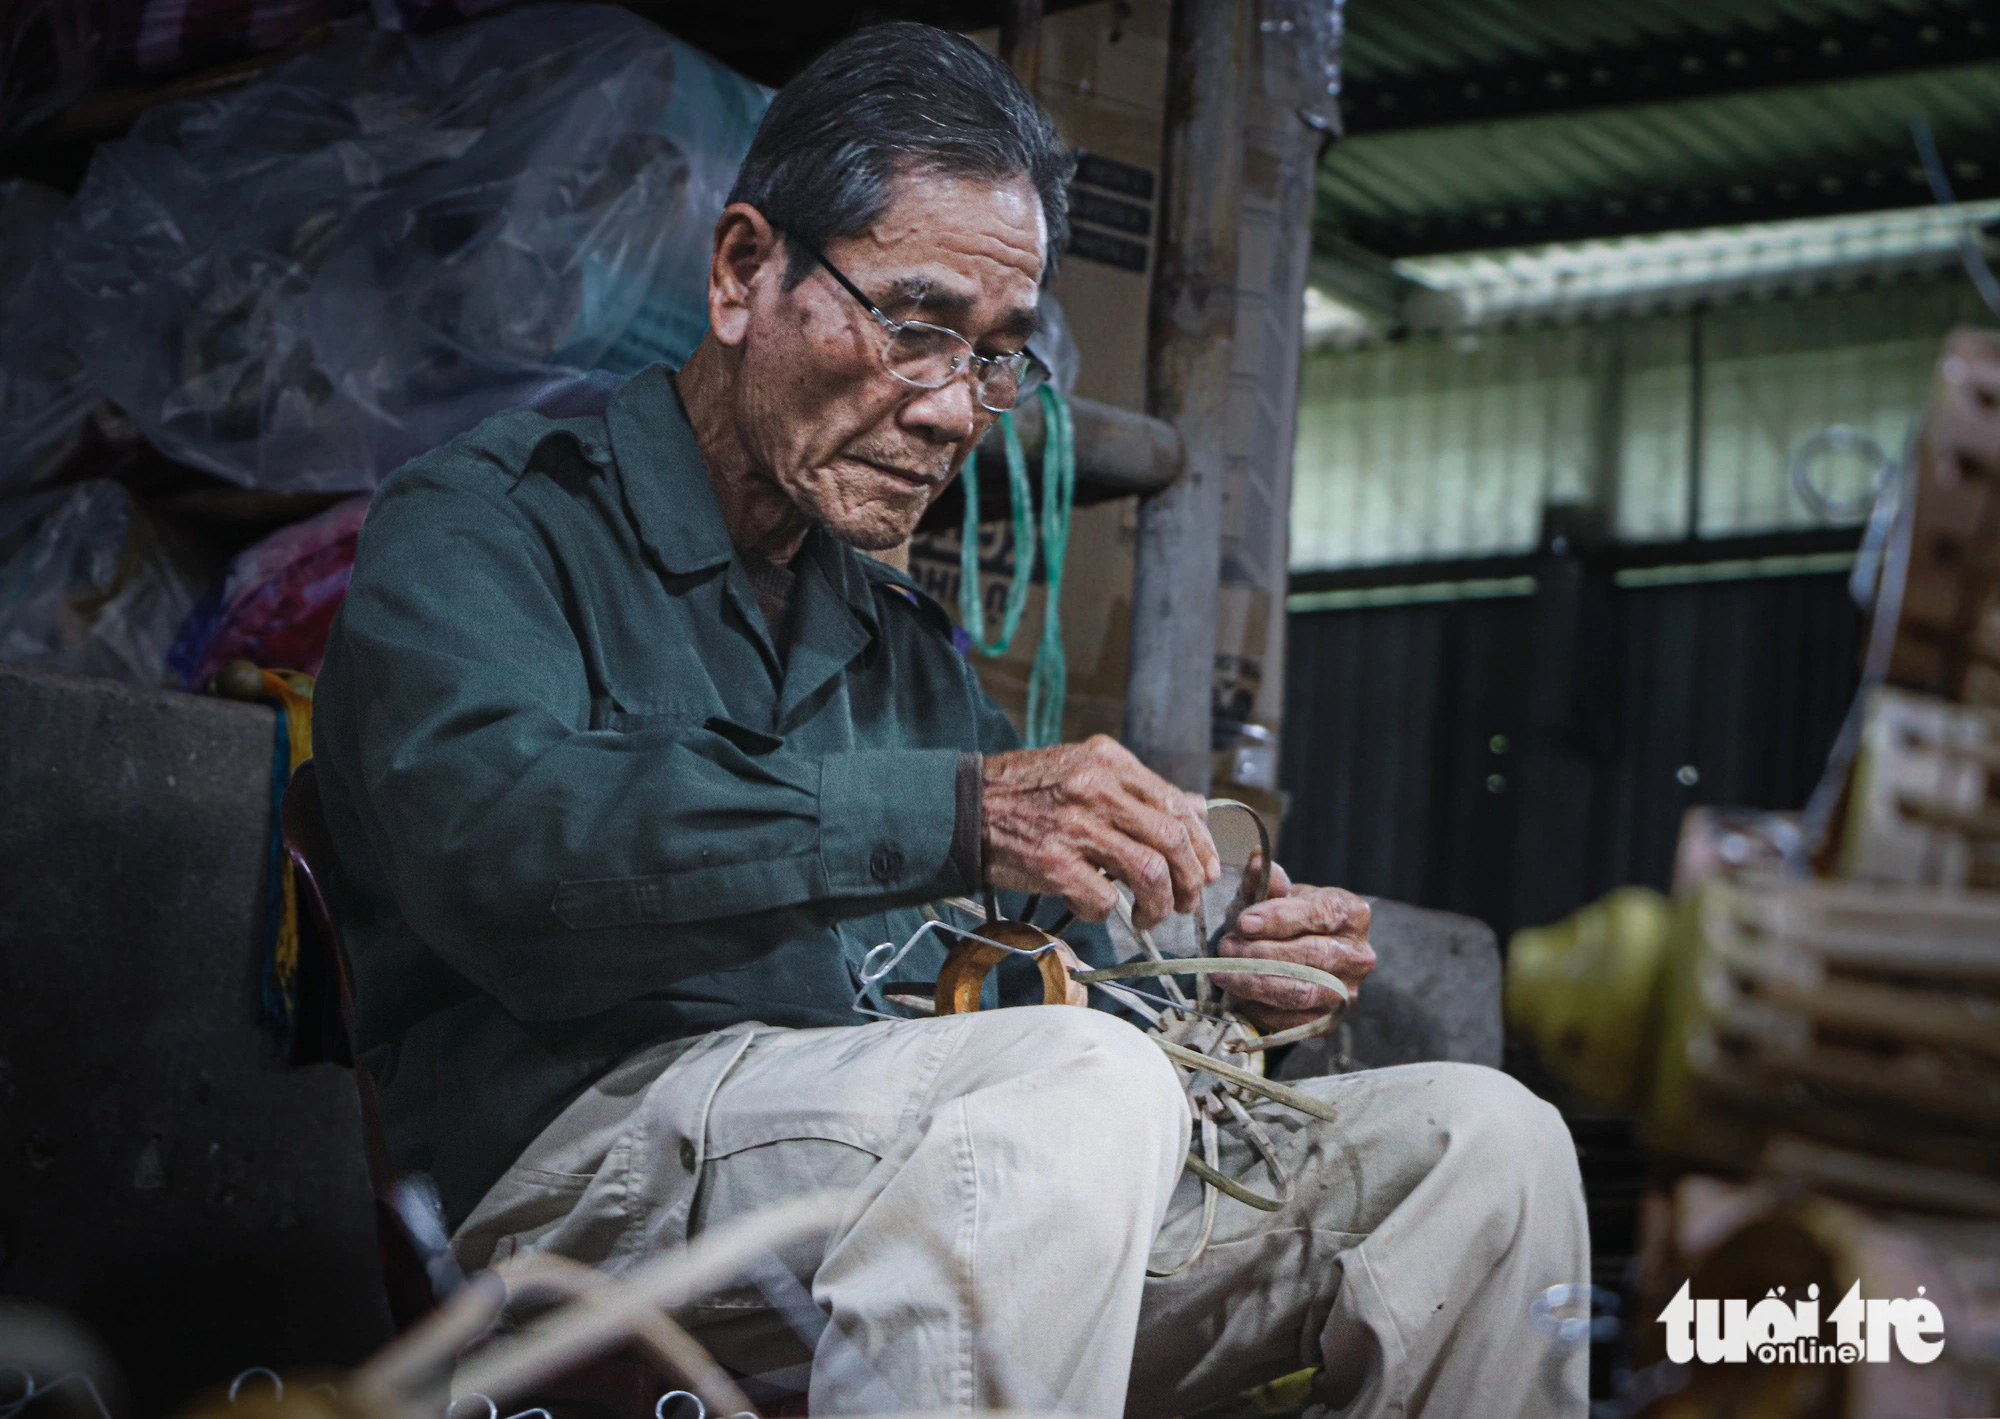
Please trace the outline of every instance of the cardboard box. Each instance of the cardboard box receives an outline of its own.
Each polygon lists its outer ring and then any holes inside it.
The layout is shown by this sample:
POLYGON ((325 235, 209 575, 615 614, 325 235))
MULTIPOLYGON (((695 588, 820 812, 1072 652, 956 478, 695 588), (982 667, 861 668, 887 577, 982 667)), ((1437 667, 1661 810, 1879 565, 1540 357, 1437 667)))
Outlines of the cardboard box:
MULTIPOLYGON (((1068 672, 1063 738, 1074 741, 1100 732, 1116 736, 1122 732, 1131 616, 1131 587, 1137 502, 1124 499, 1077 510, 1073 518, 1061 600, 1062 626, 1068 672)), ((1033 589, 1008 653, 998 658, 971 653, 983 685, 1019 729, 1025 722, 1028 681, 1044 625, 1047 571, 1038 561, 1033 589)), ((1011 528, 1006 522, 981 526, 980 581, 988 642, 997 639, 1016 560, 1011 528)), ((956 532, 926 534, 912 541, 909 571, 915 580, 956 614, 959 603, 961 539, 956 532)))
MULTIPOLYGON (((1237 313, 1227 426, 1220 600, 1212 697, 1217 720, 1279 728, 1290 499, 1303 295, 1320 137, 1300 120, 1298 36, 1260 29, 1252 42, 1244 146, 1237 313)), ((1073 233, 1052 291, 1062 303, 1082 356, 1077 393, 1144 411, 1149 305, 1158 214, 1170 23, 1169 0, 1081 5, 1043 20, 1038 96, 1081 157, 1071 196, 1073 233)), ((1061 598, 1070 688, 1064 737, 1121 732, 1128 665, 1136 501, 1128 499, 1077 512, 1061 598)), ((983 684, 1019 724, 1041 623, 1042 594, 1036 591, 1008 654, 994 660, 976 656, 983 684)), ((956 609, 959 537, 930 533, 912 546, 912 571, 956 609)), ((982 528, 981 581, 991 633, 1013 568, 1011 534, 1004 525, 982 528)), ((1218 777, 1217 788, 1279 812, 1270 787, 1218 777)), ((1234 743, 1222 745, 1221 765, 1237 763, 1234 743)), ((995 49, 997 31, 973 36, 995 49)), ((996 465, 980 471, 989 478, 1006 476, 996 465)))
MULTIPOLYGON (((1045 18, 1037 94, 1066 138, 1083 156, 1072 192, 1073 236, 1050 290, 1061 303, 1083 358, 1075 393, 1137 411, 1145 408, 1147 331, 1165 93, 1169 5, 1166 0, 1100 1, 1045 18)), ((1137 500, 1128 498, 1076 510, 1073 519, 1060 605, 1068 671, 1064 739, 1122 733, 1128 664, 1137 500)), ((982 683, 1019 727, 1025 720, 1027 685, 1043 625, 1046 569, 1038 565, 1035 588, 1008 653, 996 659, 973 653, 982 683)), ((922 534, 911 545, 910 574, 957 613, 961 538, 957 531, 922 534)), ((997 635, 1015 562, 1011 525, 992 522, 981 527, 980 577, 989 640, 997 635)), ((1005 479, 1004 464, 988 459, 980 468, 982 479, 1005 479)), ((972 36, 990 49, 997 49, 997 30, 972 36)))

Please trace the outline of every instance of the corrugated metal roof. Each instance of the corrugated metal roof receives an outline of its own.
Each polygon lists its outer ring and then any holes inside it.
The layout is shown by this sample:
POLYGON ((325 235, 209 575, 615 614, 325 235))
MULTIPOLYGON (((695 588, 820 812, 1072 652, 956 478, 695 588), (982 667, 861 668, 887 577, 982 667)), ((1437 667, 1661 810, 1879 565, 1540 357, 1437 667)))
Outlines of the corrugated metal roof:
POLYGON ((1322 218, 1373 249, 1398 254, 1495 246, 1588 229, 1593 222, 1667 229, 1724 224, 1737 214, 1765 216, 1775 201, 1847 211, 1931 201, 1909 134, 1912 116, 1929 121, 1957 185, 1972 195, 1996 195, 2000 169, 2000 65, 1984 64, 1921 73, 1754 92, 1727 97, 1370 136, 1334 148, 1321 173, 1322 218))
MULTIPOLYGON (((1670 6, 1560 0, 1443 0, 1417 7, 1391 0, 1350 0, 1345 85, 1357 106, 1372 93, 1380 123, 1332 146, 1321 171, 1320 227, 1376 252, 1396 256, 1928 204, 1931 199, 1908 135, 1913 116, 1931 123, 1962 199, 2000 198, 2000 14, 1994 7, 1905 0, 1689 0, 1670 6), (1477 122, 1451 117, 1486 110, 1458 101, 1485 83, 1514 85, 1584 73, 1650 76, 1627 93, 1529 95, 1477 122), (1837 26, 1844 76, 1780 84, 1787 71, 1746 37, 1782 33, 1791 49, 1810 49, 1817 25, 1837 26), (1662 55, 1696 68, 1726 69, 1733 56, 1747 66, 1740 82, 1711 73, 1683 95, 1655 61, 1662 55), (1880 22, 1883 54, 1879 73, 1868 69, 1869 24, 1880 22), (1402 93, 1409 121, 1385 117, 1379 105, 1402 93)), ((1793 77, 1824 72, 1802 63, 1793 77)))
POLYGON ((1348 80, 1359 83, 1563 55, 1578 55, 1750 31, 1770 30, 1787 23, 1816 24, 1832 17, 1862 21, 1887 13, 1920 14, 1936 7, 1921 0, 1679 0, 1675 3, 1618 3, 1607 0, 1432 0, 1420 5, 1391 0, 1350 0, 1344 57, 1348 80))
MULTIPOLYGON (((1961 264, 1961 233, 1967 233, 1990 254, 1994 244, 1975 234, 2000 220, 2000 199, 1980 203, 1857 214, 1784 223, 1755 224, 1585 242, 1499 249, 1401 260, 1393 269, 1413 285, 1399 321, 1403 331, 1466 329, 1505 323, 1595 320, 1746 298, 1805 293, 1891 280, 1953 273, 1961 264)), ((1343 305, 1333 294, 1314 291, 1307 297, 1306 331, 1314 345, 1362 343, 1388 333, 1390 322, 1343 305)))
POLYGON ((1398 263, 1399 272, 1449 299, 1457 324, 1635 313, 1656 308, 1949 271, 1960 263, 1960 233, 2000 219, 2000 200, 1946 207, 1921 208, 1529 248, 1412 259, 1398 263))

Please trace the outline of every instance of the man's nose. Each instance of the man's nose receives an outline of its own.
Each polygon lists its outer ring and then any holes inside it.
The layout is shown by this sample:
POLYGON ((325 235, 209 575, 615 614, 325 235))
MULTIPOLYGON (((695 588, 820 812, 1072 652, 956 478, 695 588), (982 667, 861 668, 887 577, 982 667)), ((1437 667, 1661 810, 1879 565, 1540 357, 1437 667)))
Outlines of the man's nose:
POLYGON ((904 405, 900 419, 905 427, 934 442, 953 445, 970 437, 984 411, 977 402, 972 373, 967 370, 938 388, 926 391, 904 405))

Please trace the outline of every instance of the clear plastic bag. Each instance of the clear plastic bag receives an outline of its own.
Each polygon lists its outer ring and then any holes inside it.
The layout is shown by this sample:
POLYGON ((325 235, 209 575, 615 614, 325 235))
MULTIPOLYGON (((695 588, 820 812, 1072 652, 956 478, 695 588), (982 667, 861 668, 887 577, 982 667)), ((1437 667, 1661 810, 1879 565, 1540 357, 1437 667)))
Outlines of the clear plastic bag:
POLYGON ((80 441, 85 420, 100 395, 66 340, 62 305, 49 258, 50 237, 67 199, 58 192, 25 180, 0 183, 0 350, 0 495, 30 490, 60 468, 80 441))
POLYGON ((198 573, 125 488, 108 480, 88 480, 62 489, 0 501, 0 660, 46 669, 107 677, 146 687, 165 683, 165 654, 200 590, 198 573))
POLYGON ((609 6, 533 5, 424 37, 380 32, 359 23, 236 93, 159 107, 98 154, 56 237, 77 352, 100 385, 166 453, 247 486, 288 490, 368 490, 393 468, 504 408, 557 401, 593 368, 635 369, 655 359, 684 359, 706 325, 705 278, 713 224, 769 94, 632 14, 609 6))

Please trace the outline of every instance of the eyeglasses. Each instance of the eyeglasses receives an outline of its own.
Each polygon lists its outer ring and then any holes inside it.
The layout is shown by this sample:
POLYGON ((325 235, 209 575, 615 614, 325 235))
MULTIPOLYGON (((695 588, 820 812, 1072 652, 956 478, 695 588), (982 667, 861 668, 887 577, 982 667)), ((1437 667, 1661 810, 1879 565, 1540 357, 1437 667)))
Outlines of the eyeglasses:
POLYGON ((980 406, 994 413, 1005 413, 1047 380, 1049 371, 1029 349, 1001 356, 981 356, 963 335, 946 327, 916 320, 895 320, 886 315, 816 247, 801 240, 800 244, 876 320, 887 336, 881 354, 884 367, 899 380, 918 389, 939 389, 970 369, 980 406))

